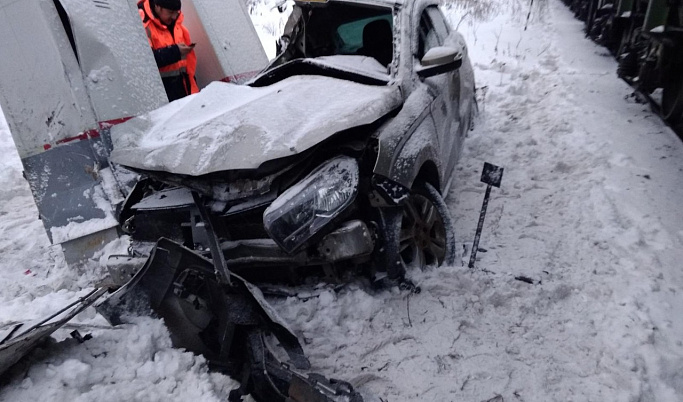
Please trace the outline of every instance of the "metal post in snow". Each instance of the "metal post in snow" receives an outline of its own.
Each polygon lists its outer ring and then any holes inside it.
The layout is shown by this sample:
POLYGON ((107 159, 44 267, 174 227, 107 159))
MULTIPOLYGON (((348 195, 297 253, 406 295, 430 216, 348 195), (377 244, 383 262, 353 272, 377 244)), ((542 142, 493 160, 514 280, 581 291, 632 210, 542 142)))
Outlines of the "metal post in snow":
POLYGON ((481 181, 487 184, 487 188, 485 194, 478 224, 468 266, 469 268, 473 268, 475 261, 484 221, 492 186, 498 187, 499 189, 502 180, 503 168, 485 162, 481 178, 481 181))

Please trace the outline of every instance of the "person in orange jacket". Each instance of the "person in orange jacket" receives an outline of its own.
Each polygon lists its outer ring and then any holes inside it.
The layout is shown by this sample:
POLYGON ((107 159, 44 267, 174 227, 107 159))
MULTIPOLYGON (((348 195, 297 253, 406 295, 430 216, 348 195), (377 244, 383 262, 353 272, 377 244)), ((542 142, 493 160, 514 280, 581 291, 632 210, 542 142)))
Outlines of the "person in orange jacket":
POLYGON ((196 66, 196 56, 189 32, 183 24, 184 15, 181 11, 181 0, 139 0, 138 9, 154 55, 169 101, 175 100, 199 91, 195 78, 196 66))

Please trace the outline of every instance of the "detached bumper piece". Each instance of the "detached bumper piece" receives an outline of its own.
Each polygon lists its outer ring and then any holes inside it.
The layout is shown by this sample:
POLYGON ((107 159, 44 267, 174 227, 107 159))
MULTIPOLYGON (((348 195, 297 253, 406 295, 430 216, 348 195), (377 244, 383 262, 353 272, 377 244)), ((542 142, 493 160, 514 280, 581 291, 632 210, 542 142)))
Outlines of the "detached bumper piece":
POLYGON ((230 394, 230 401, 241 401, 243 395, 251 394, 258 402, 362 402, 362 397, 347 383, 326 379, 316 374, 302 375, 297 371, 310 369, 310 365, 297 338, 266 301, 258 288, 234 273, 230 273, 229 281, 220 280, 216 275, 217 270, 212 261, 170 240, 161 238, 157 243, 145 265, 130 281, 97 306, 97 310, 114 325, 122 323, 126 315, 148 314, 149 308, 165 320, 174 345, 205 356, 212 368, 223 372, 240 381, 241 387, 230 394), (285 351, 288 363, 278 359, 285 351))
POLYGON ((50 316, 37 322, 31 323, 16 323, 6 328, 0 329, 0 377, 8 369, 31 351, 58 329, 63 326, 74 317, 97 300, 107 292, 107 288, 100 288, 94 290, 50 316))

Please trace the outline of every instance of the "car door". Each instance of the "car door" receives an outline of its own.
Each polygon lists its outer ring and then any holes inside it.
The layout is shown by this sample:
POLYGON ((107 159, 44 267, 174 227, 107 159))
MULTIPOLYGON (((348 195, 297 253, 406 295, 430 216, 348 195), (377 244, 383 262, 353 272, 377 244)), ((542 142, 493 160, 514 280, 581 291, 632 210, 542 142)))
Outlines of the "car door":
POLYGON ((441 30, 437 27, 442 27, 447 34, 444 46, 450 47, 456 50, 462 56, 462 64, 460 68, 454 72, 451 90, 454 116, 452 117, 454 122, 451 126, 451 133, 454 137, 455 153, 455 157, 451 158, 452 166, 450 172, 455 165, 460 154, 466 136, 469 129, 472 116, 473 108, 475 103, 474 98, 474 74, 468 53, 467 45, 463 36, 458 32, 451 28, 440 9, 433 9, 432 18, 438 33, 441 30))
MULTIPOLYGON (((461 89, 459 71, 457 70, 423 79, 434 99, 430 107, 431 116, 437 131, 442 172, 444 184, 448 182, 458 157, 462 139, 459 138, 460 124, 459 102, 461 89)), ((419 63, 426 52, 433 47, 446 45, 449 34, 449 30, 441 12, 436 5, 430 5, 423 10, 420 16, 418 29, 416 63, 419 63)))

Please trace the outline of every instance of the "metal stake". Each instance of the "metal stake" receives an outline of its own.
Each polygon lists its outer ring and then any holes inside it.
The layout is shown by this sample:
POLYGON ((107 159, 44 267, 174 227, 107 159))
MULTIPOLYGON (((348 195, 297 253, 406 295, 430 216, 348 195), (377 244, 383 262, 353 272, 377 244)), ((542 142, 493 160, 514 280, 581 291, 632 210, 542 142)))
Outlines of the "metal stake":
POLYGON ((470 260, 468 266, 469 268, 473 268, 475 263, 478 246, 482 231, 489 199, 492 186, 498 187, 499 189, 502 180, 503 168, 485 162, 481 178, 481 181, 487 184, 487 188, 485 194, 480 214, 480 216, 472 248, 470 260))

